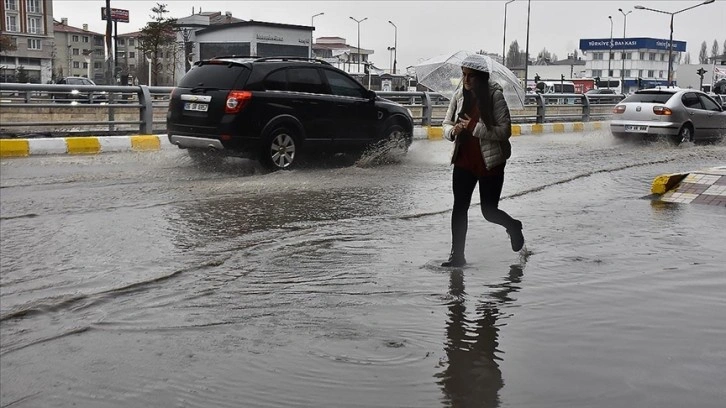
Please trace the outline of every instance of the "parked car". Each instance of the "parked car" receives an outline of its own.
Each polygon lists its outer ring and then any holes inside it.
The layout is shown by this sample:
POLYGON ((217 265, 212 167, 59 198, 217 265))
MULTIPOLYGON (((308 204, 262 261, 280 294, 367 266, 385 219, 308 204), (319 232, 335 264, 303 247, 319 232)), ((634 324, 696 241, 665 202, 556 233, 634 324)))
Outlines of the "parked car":
POLYGON ((690 141, 694 142, 720 139, 726 135, 726 113, 720 104, 703 92, 692 89, 668 88, 656 88, 635 91, 612 109, 614 114, 610 123, 610 128, 613 135, 618 138, 630 139, 634 137, 648 135, 665 136, 677 144, 684 141, 690 141))
POLYGON ((590 104, 615 104, 621 101, 624 97, 620 94, 617 94, 614 89, 605 88, 589 89, 585 94, 588 98, 590 104))
POLYGON ((401 105, 379 97, 343 71, 323 61, 305 58, 279 57, 261 58, 232 56, 199 61, 181 80, 172 93, 167 114, 168 139, 171 143, 187 150, 192 158, 203 159, 210 150, 221 154, 254 158, 270 169, 290 169, 298 163, 301 155, 312 152, 329 151, 334 152, 361 151, 372 146, 394 144, 406 150, 412 141, 413 121, 409 111, 401 105))
POLYGON ((92 103, 107 102, 107 93, 104 91, 96 91, 84 89, 81 87, 96 86, 94 82, 88 78, 84 77, 66 77, 57 81, 56 84, 63 85, 72 85, 81 86, 77 89, 74 89, 67 91, 58 92, 51 94, 51 98, 57 102, 70 103, 92 103))

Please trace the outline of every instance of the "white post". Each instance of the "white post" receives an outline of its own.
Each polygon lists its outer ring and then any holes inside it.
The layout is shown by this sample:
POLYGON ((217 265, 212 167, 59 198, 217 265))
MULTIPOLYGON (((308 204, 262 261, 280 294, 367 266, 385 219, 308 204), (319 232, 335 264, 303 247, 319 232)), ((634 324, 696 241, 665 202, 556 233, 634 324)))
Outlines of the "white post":
POLYGON ((151 63, 152 62, 151 58, 145 56, 146 60, 148 64, 148 76, 147 85, 150 86, 151 86, 151 72, 152 74, 151 63))

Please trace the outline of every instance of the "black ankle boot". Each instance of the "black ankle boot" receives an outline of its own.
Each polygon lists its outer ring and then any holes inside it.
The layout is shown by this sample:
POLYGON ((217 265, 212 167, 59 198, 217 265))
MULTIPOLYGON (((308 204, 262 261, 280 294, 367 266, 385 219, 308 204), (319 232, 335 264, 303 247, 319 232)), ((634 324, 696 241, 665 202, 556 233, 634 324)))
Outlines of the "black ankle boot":
POLYGON ((517 220, 517 224, 513 229, 508 229, 507 232, 509 234, 512 250, 518 253, 522 248, 524 244, 524 237, 522 233, 522 223, 517 220))
POLYGON ((443 267, 461 267, 467 264, 464 255, 462 254, 456 254, 452 253, 447 261, 444 262, 440 265, 443 267))

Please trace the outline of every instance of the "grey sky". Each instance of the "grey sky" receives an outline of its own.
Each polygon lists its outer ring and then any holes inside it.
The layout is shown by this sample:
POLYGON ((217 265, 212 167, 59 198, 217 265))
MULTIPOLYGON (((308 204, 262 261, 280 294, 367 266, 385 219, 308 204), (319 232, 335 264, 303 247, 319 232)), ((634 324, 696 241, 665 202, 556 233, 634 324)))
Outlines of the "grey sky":
MULTIPOLYGON (((202 7, 203 11, 231 11, 236 18, 310 26, 313 14, 326 13, 314 19, 315 27, 314 37, 337 36, 346 38, 348 44, 356 45, 358 24, 349 18, 368 19, 360 24, 360 47, 376 51, 371 60, 380 68, 388 68, 390 60, 388 48, 394 44, 394 27, 387 21, 392 20, 398 28, 397 60, 399 69, 436 55, 462 50, 480 50, 501 53, 504 17, 504 1, 257 1, 227 0, 182 1, 112 0, 111 7, 130 10, 130 24, 119 23, 119 33, 136 31, 143 28, 156 2, 167 4, 171 17, 183 17, 202 7)), ((610 14, 613 18, 613 37, 622 37, 624 19, 618 8, 628 11, 626 37, 650 37, 668 39, 670 15, 634 9, 636 5, 673 12, 695 5, 702 1, 642 1, 532 0, 530 19, 530 55, 534 56, 545 47, 562 59, 578 47, 580 38, 610 38, 610 14)), ((709 54, 714 40, 718 41, 721 52, 726 36, 726 0, 716 1, 676 15, 674 21, 674 40, 687 41, 687 50, 693 62, 697 59, 702 41, 706 41, 709 54)), ((79 27, 87 22, 91 31, 105 33, 105 25, 100 16, 105 0, 53 0, 54 16, 57 20, 67 16, 70 25, 79 27)), ((526 46, 527 0, 517 0, 507 6, 507 25, 506 48, 516 38, 522 50, 526 46)))

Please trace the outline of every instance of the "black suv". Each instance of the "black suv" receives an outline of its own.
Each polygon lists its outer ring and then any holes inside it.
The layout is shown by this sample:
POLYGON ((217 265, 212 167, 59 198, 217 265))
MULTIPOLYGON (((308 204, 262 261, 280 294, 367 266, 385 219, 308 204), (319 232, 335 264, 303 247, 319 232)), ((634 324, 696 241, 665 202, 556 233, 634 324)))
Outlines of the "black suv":
POLYGON ((303 153, 361 151, 375 145, 396 146, 407 150, 412 140, 413 126, 410 112, 401 105, 378 97, 346 73, 323 61, 296 57, 276 57, 264 58, 229 56, 197 61, 172 92, 167 115, 168 137, 171 143, 187 150, 193 159, 205 159, 211 152, 257 159, 265 166, 274 170, 292 168, 303 153))

